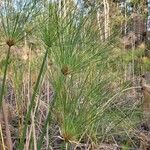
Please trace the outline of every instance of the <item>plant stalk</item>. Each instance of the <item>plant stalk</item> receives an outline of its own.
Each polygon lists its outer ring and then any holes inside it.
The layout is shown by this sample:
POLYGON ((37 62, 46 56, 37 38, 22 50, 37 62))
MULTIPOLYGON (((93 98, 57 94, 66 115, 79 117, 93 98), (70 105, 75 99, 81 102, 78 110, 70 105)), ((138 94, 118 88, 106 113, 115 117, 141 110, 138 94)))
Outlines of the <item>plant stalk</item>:
POLYGON ((6 79, 8 66, 10 57, 10 53, 11 47, 9 46, 6 58, 5 68, 4 73, 2 84, 2 85, 0 93, 0 109, 2 106, 2 102, 4 94, 5 86, 6 79))

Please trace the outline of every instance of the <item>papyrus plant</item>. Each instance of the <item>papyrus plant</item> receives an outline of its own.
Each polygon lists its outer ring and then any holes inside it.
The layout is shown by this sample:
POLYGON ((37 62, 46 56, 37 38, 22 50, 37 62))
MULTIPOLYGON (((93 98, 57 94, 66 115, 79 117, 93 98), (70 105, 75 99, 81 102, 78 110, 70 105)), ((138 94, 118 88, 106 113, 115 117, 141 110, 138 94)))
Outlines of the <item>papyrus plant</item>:
MULTIPOLYGON (((0 22, 2 37, 2 42, 8 47, 7 52, 6 60, 4 66, 4 73, 2 81, 2 83, 0 91, 0 109, 2 106, 2 111, 5 111, 3 107, 3 101, 5 86, 6 79, 9 62, 11 52, 11 48, 16 45, 24 39, 26 35, 26 26, 38 15, 39 11, 39 9, 37 9, 40 5, 40 3, 39 2, 35 0, 31 1, 25 0, 26 1, 18 0, 20 1, 14 0, 10 1, 8 0, 4 0, 6 1, 2 1, 0 10, 1 8, 0 15, 0 22)), ((41 73, 40 73, 36 86, 39 84, 39 80, 41 73)), ((8 138, 7 136, 7 140, 11 140, 10 133, 8 138)), ((11 150, 12 146, 13 145, 8 144, 7 146, 10 147, 11 150)), ((29 112, 27 116, 30 116, 30 110, 29 108, 29 112)), ((35 92, 33 93, 37 93, 36 92, 37 87, 36 88, 35 86, 35 92)), ((34 94, 33 95, 32 101, 34 101, 34 94)), ((22 139, 24 138, 21 138, 20 143, 22 143, 22 139)), ((26 131, 26 128, 23 130, 26 131)))
MULTIPOLYGON (((67 17, 59 15, 59 11, 55 3, 47 5, 49 6, 44 9, 48 11, 46 11, 40 21, 44 22, 40 28, 42 41, 46 47, 50 47, 48 55, 48 62, 51 58, 52 63, 47 72, 52 84, 55 94, 53 104, 50 104, 50 110, 47 116, 42 133, 37 143, 38 143, 37 149, 40 150, 42 147, 43 141, 49 126, 51 119, 59 125, 60 129, 60 137, 66 145, 66 150, 70 144, 78 144, 87 136, 94 136, 91 134, 96 134, 97 127, 100 128, 104 119, 111 115, 110 107, 116 97, 116 95, 108 88, 113 80, 114 76, 108 72, 112 46, 113 40, 115 39, 101 43, 99 39, 98 32, 93 32, 93 28, 92 24, 94 19, 93 20, 94 11, 89 18, 82 14, 78 16, 78 20, 76 20, 77 11, 80 11, 75 6, 73 12, 68 10, 67 17)), ((114 123, 112 117, 110 120, 114 123)), ((112 35, 113 37, 116 35, 112 35)))
POLYGON ((26 25, 30 23, 34 17, 38 14, 37 7, 39 4, 36 0, 34 1, 24 1, 18 0, 20 1, 14 0, 10 1, 8 0, 4 0, 6 1, 2 1, 0 8, 1 9, 0 14, 0 24, 1 28, 2 36, 3 37, 1 42, 2 42, 8 47, 6 60, 3 78, 3 80, 0 93, 0 106, 1 108, 4 91, 6 77, 8 65, 9 60, 11 51, 11 47, 15 45, 23 39, 25 35, 26 25))

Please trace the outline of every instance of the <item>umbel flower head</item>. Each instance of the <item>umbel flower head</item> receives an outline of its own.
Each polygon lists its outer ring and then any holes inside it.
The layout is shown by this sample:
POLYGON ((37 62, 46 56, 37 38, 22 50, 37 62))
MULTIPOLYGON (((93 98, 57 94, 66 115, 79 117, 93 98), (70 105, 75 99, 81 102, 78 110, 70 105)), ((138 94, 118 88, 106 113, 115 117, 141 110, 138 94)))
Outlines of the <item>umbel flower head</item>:
POLYGON ((6 39, 6 43, 9 47, 13 47, 11 46, 15 45, 15 41, 12 39, 8 39, 7 41, 6 39))

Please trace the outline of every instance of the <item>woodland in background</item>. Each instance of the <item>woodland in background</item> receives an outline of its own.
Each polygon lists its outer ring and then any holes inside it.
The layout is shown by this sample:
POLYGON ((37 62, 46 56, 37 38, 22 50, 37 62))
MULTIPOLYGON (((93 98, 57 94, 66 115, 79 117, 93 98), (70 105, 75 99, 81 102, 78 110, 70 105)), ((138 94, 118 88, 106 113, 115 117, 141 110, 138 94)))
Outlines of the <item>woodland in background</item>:
POLYGON ((87 150, 150 150, 150 0, 0 0, 0 150, 87 150))

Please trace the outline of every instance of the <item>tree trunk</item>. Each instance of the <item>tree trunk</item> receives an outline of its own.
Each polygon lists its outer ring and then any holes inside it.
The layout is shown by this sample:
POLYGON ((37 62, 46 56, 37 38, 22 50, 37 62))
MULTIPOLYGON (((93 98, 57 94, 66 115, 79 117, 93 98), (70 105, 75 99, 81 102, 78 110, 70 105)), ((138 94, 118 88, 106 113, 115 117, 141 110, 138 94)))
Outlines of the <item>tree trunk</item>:
POLYGON ((107 0, 103 0, 104 8, 104 28, 105 32, 104 30, 105 34, 105 41, 109 36, 110 32, 109 27, 109 4, 107 0))
POLYGON ((104 36, 102 30, 103 28, 100 20, 102 17, 100 14, 100 8, 98 8, 97 13, 97 21, 99 33, 100 41, 104 41, 104 36))

